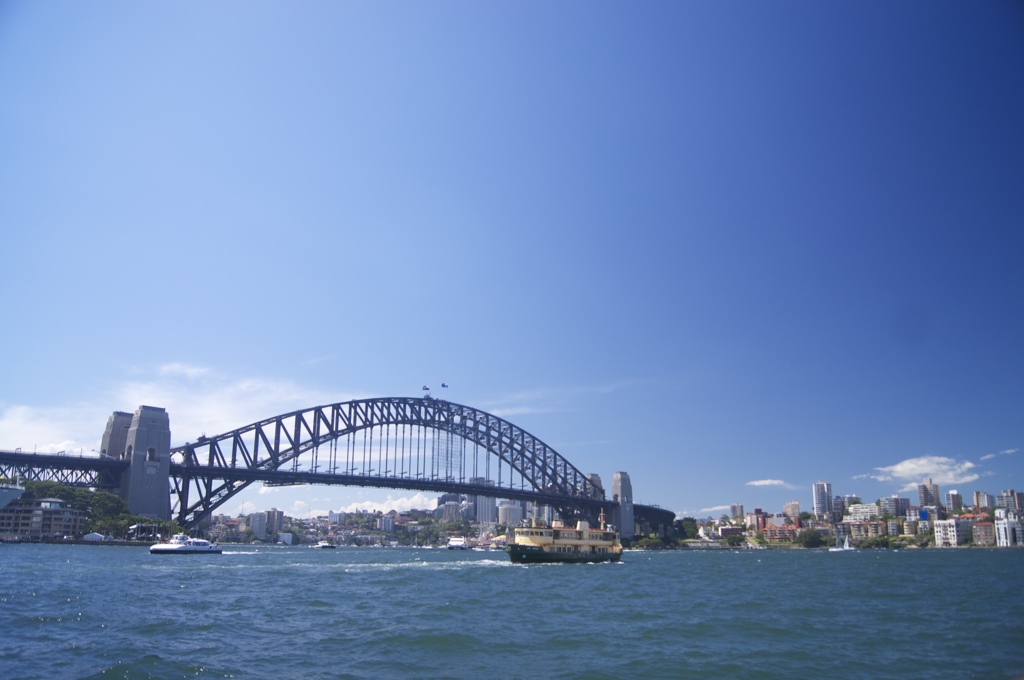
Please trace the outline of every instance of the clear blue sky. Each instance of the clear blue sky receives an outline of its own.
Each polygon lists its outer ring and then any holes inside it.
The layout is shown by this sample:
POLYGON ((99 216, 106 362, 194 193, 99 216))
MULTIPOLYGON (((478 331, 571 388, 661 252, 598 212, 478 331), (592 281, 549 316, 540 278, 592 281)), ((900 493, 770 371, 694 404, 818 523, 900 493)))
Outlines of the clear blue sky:
MULTIPOLYGON (((715 514, 730 502, 777 512, 791 498, 808 507, 816 479, 872 500, 929 477, 964 494, 1024 486, 1024 205, 1024 6, 1014 2, 550 3, 393 2, 45 3, 8 1, 0 4, 0 290, 5 314, 0 344, 0 448, 48 451, 97 448, 108 413, 148 404, 169 408, 175 445, 291 410, 361 396, 419 395, 421 384, 451 383, 450 399, 504 415, 551 445, 585 472, 629 471, 637 499, 684 513, 715 514)), ((223 509, 336 509, 389 496, 380 491, 320 487, 248 494, 223 509)))

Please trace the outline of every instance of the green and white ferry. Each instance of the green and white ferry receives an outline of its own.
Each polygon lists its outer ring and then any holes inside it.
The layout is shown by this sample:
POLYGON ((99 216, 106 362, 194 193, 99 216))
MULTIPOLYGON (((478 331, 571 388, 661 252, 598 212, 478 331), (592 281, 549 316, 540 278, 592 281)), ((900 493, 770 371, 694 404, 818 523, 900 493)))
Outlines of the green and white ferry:
POLYGON ((622 550, 618 532, 604 523, 602 515, 600 528, 591 528, 586 520, 578 521, 574 529, 556 522, 550 528, 535 521, 530 527, 515 527, 513 541, 507 545, 506 550, 512 562, 528 564, 536 563, 585 562, 615 562, 621 560, 622 550))

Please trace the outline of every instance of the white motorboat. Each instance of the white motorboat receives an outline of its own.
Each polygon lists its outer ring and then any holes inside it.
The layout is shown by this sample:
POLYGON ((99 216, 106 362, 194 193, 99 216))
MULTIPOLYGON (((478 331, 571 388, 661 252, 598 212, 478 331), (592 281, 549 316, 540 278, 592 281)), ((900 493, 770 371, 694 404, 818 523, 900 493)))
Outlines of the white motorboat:
POLYGON ((336 546, 332 544, 325 540, 322 540, 309 547, 316 549, 336 549, 336 546))
POLYGON ((460 537, 459 536, 448 538, 447 547, 450 550, 464 550, 470 547, 464 537, 460 537))
POLYGON ((178 534, 166 543, 161 543, 150 546, 150 554, 219 554, 223 551, 220 546, 204 539, 196 538, 192 538, 185 534, 178 534))

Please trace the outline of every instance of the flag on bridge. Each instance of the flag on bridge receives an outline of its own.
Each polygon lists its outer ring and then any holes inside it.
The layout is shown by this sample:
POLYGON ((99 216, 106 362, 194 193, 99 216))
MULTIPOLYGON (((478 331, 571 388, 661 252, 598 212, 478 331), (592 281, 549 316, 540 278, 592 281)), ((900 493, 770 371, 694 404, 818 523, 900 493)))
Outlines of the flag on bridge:
POLYGON ((424 385, 422 388, 423 391, 429 391, 430 389, 430 387, 428 385, 424 385))
POLYGON ((442 388, 447 388, 449 387, 448 383, 444 382, 441 384, 442 388))

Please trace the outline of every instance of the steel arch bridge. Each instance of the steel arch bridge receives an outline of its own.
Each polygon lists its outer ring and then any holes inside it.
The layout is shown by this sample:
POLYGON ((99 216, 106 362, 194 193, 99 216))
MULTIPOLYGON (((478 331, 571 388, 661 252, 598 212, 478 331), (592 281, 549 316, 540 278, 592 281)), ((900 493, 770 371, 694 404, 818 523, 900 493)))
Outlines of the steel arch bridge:
POLYGON ((602 510, 610 510, 618 504, 605 499, 605 490, 544 442, 509 421, 478 409, 427 396, 423 398, 392 397, 355 400, 310 408, 262 420, 238 429, 171 449, 170 471, 172 515, 183 527, 192 527, 255 480, 270 484, 334 484, 446 492, 524 500, 551 506, 564 517, 585 516, 593 519, 602 510))

